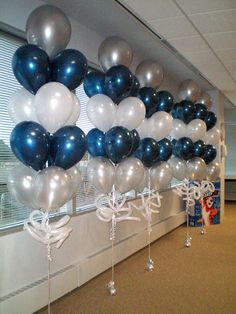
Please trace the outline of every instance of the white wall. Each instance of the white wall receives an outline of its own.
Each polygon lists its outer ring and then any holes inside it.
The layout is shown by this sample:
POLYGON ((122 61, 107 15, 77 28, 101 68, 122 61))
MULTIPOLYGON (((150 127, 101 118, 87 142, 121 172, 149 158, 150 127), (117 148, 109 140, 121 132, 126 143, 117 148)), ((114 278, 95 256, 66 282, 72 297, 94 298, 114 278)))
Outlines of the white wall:
MULTIPOLYGON (((0 237, 0 267, 1 271, 0 290, 0 297, 7 297, 0 304, 1 314, 15 313, 19 314, 31 313, 47 303, 45 288, 42 292, 40 286, 36 287, 30 298, 28 294, 29 289, 25 292, 19 293, 19 289, 23 288, 45 277, 47 272, 47 265, 45 248, 34 240, 24 231, 18 232, 0 237), (18 292, 14 298, 8 295, 13 292, 18 292)), ((109 261, 104 260, 105 255, 109 253, 109 224, 102 223, 97 219, 94 211, 72 218, 70 224, 74 230, 71 235, 60 250, 53 250, 54 259, 52 266, 52 273, 69 266, 73 266, 75 270, 73 275, 65 277, 63 283, 54 288, 58 291, 59 286, 66 287, 55 295, 55 299, 74 288, 82 284, 101 271, 109 267, 109 261), (87 273, 81 271, 83 263, 87 264, 88 260, 93 267, 88 268, 87 273), (95 260, 97 255, 104 259, 100 260, 100 264, 91 264, 95 260)), ((164 198, 162 206, 160 210, 160 215, 156 215, 153 221, 156 225, 153 240, 164 234, 180 224, 184 221, 184 216, 180 212, 182 208, 182 204, 179 199, 172 191, 163 193, 164 198), (163 221, 160 225, 156 223, 163 221)), ((42 3, 37 0, 12 0, 10 1, 1 1, 0 6, 0 21, 19 29, 24 30, 26 19, 30 12, 37 6, 42 3)), ((146 242, 145 235, 145 224, 128 222, 121 224, 117 231, 117 242, 120 243, 120 251, 118 261, 144 246, 146 242)), ((97 63, 97 49, 103 38, 74 20, 71 20, 72 24, 72 37, 69 46, 81 50, 87 57, 91 61, 97 63)), ((177 88, 176 84, 166 73, 163 87, 169 90, 176 96, 177 92, 177 88)), ((140 61, 138 55, 136 55, 133 67, 140 61)))
POLYGON ((236 162, 236 112, 236 108, 234 109, 229 109, 225 110, 225 139, 227 147, 228 154, 225 163, 225 173, 226 177, 231 177, 235 179, 236 177, 236 166, 235 168, 236 162))

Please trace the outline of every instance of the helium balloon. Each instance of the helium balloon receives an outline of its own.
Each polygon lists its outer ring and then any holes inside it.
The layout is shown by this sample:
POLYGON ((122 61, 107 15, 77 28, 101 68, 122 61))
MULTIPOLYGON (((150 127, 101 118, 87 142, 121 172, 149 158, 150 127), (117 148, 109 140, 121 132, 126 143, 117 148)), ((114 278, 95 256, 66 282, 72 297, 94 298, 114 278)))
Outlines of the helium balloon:
POLYGON ((160 155, 159 160, 162 161, 166 161, 171 157, 172 153, 172 145, 171 141, 166 138, 162 139, 162 140, 158 142, 160 149, 160 155))
POLYGON ((63 84, 55 82, 50 82, 41 87, 37 93, 35 97, 35 110, 38 121, 43 125, 48 132, 53 133, 63 126, 67 122, 71 115, 73 111, 74 100, 72 94, 63 84))
POLYGON ((70 177, 72 181, 73 190, 72 193, 72 197, 75 197, 78 192, 78 190, 82 182, 82 176, 78 168, 79 167, 74 166, 73 167, 68 169, 67 172, 67 173, 70 177))
POLYGON ((194 104, 190 101, 186 100, 180 102, 180 106, 178 111, 179 117, 178 115, 178 119, 180 119, 186 123, 186 124, 193 120, 195 115, 195 108, 194 104))
POLYGON ((204 105, 208 108, 206 109, 210 110, 212 106, 212 99, 209 94, 208 95, 205 91, 200 97, 199 99, 198 97, 197 103, 205 104, 204 105))
POLYGON ((122 159, 126 157, 130 154, 132 147, 132 138, 130 133, 128 129, 125 128, 120 126, 118 126, 111 128, 105 135, 105 150, 108 157, 115 163, 119 163, 122 159))
POLYGON ((16 157, 24 164, 31 167, 37 171, 43 169, 48 158, 49 152, 50 139, 45 129, 39 124, 35 122, 29 121, 19 122, 11 132, 10 141, 11 148, 16 157))
POLYGON ((219 143, 220 139, 220 130, 218 128, 214 127, 210 129, 206 134, 205 140, 207 144, 216 145, 219 143))
POLYGON ((140 144, 138 148, 134 154, 135 157, 141 160, 145 167, 150 167, 156 163, 158 161, 160 153, 160 148, 158 142, 156 141, 152 138, 145 138, 140 141, 140 144))
POLYGON ((219 163, 215 162, 212 162, 207 165, 207 180, 214 182, 215 181, 220 177, 220 167, 219 163))
POLYGON ((201 181, 205 179, 206 177, 206 172, 207 170, 206 165, 203 159, 198 157, 195 157, 187 161, 187 178, 190 180, 197 181, 201 181))
POLYGON ((79 119, 80 113, 80 103, 78 98, 72 93, 71 93, 73 100, 73 105, 72 112, 69 118, 65 124, 66 125, 75 125, 78 119, 79 119))
POLYGON ((117 36, 113 36, 105 39, 101 44, 98 51, 98 57, 99 63, 103 70, 106 71, 110 69, 112 67, 118 65, 122 65, 128 67, 129 67, 132 61, 133 55, 132 51, 128 43, 123 39, 117 36))
POLYGON ((49 212, 57 210, 61 207, 68 201, 71 199, 73 191, 72 179, 64 169, 57 167, 48 167, 39 172, 36 177, 35 182, 35 198, 36 202, 41 209, 49 212))
POLYGON ((179 90, 179 96, 180 100, 189 100, 193 102, 196 102, 199 97, 200 97, 201 91, 200 87, 197 84, 197 83, 190 79, 187 79, 181 83, 179 90))
POLYGON ((193 119, 187 126, 187 136, 192 139, 193 142, 198 141, 196 140, 202 139, 205 137, 206 133, 206 126, 205 122, 200 119, 193 119))
POLYGON ((194 143, 193 154, 194 157, 199 157, 203 158, 205 154, 206 150, 206 146, 202 140, 199 140, 194 143))
POLYGON ((166 112, 162 111, 161 111, 153 114, 151 118, 149 120, 149 128, 148 133, 150 138, 151 137, 158 141, 169 135, 170 131, 171 132, 173 124, 173 120, 170 114, 166 112))
POLYGON ((171 111, 171 114, 174 119, 180 119, 180 115, 182 110, 180 103, 175 103, 171 111))
POLYGON ((138 135, 139 133, 140 139, 142 139, 148 137, 149 126, 150 122, 149 119, 145 118, 138 127, 137 129, 138 135))
POLYGON ((97 94, 105 94, 105 74, 97 71, 95 71, 87 74, 85 78, 83 83, 83 87, 85 92, 88 97, 91 97, 97 94))
POLYGON ((163 90, 164 91, 160 91, 157 93, 158 97, 157 110, 155 111, 164 111, 169 113, 172 109, 174 105, 174 100, 172 94, 170 92, 163 90))
POLYGON ((217 151, 215 147, 211 145, 206 145, 206 151, 204 156, 203 157, 204 160, 206 164, 208 164, 212 162, 216 157, 217 155, 217 151))
POLYGON ((207 127, 207 131, 214 127, 215 126, 217 122, 217 118, 214 112, 210 111, 208 111, 207 115, 204 121, 205 121, 207 127))
POLYGON ((140 137, 137 131, 138 130, 133 129, 135 130, 133 130, 130 132, 132 140, 132 148, 130 153, 129 156, 133 155, 133 154, 139 146, 140 141, 140 137))
POLYGON ((173 154, 174 152, 175 156, 185 160, 192 158, 194 145, 191 139, 186 137, 184 137, 179 139, 178 139, 174 145, 173 154))
POLYGON ((153 188, 156 190, 158 190, 166 188, 170 185, 173 175, 173 171, 171 166, 166 162, 165 163, 164 161, 157 164, 152 167, 150 172, 151 186, 153 188))
POLYGON ((138 97, 141 99, 144 104, 146 108, 146 117, 149 118, 155 113, 157 104, 158 102, 158 95, 156 91, 153 88, 149 87, 144 87, 140 89, 138 93, 138 97))
POLYGON ((185 136, 186 134, 186 124, 181 120, 177 119, 173 119, 173 124, 172 128, 170 132, 170 136, 175 139, 178 139, 185 136))
POLYGON ((204 121, 207 115, 207 106, 204 104, 200 103, 196 103, 195 106, 195 117, 193 118, 198 119, 200 119, 204 121))
POLYGON ((48 55, 52 58, 59 52, 65 48, 69 42, 71 35, 71 25, 69 20, 65 14, 58 8, 54 6, 50 5, 43 5, 36 8, 29 16, 26 23, 26 31, 27 39, 28 43, 37 45, 46 51, 48 55))
POLYGON ((152 60, 143 60, 138 66, 136 70, 135 74, 140 83, 141 88, 142 87, 150 87, 154 89, 156 89, 159 87, 163 80, 164 75, 163 74, 163 70, 161 66, 156 62, 152 60))
POLYGON ((91 130, 90 130, 87 135, 87 149, 90 154, 95 157, 98 156, 108 157, 107 156, 105 149, 105 134, 100 130, 96 128, 95 128, 91 130))
POLYGON ((135 189, 135 188, 143 178, 144 174, 144 167, 142 163, 139 159, 133 157, 129 157, 120 162, 116 169, 115 182, 116 187, 117 187, 121 194, 122 193, 126 193, 131 190, 135 189))
POLYGON ((146 111, 145 107, 143 103, 139 98, 135 97, 127 97, 119 103, 119 105, 117 108, 116 116, 116 120, 115 125, 126 127, 130 131, 134 129, 139 126, 145 117, 146 111))
POLYGON ((34 98, 35 96, 22 87, 21 89, 17 90, 10 98, 8 105, 8 111, 9 115, 14 123, 18 123, 24 121, 32 121, 37 122, 37 120, 34 107, 34 98))
POLYGON ((18 165, 12 168, 9 172, 7 186, 10 193, 18 202, 26 206, 34 209, 38 209, 37 205, 36 205, 34 197, 35 185, 35 180, 37 173, 36 171, 31 168, 24 166, 26 165, 19 164, 18 165))
POLYGON ((131 72, 128 68, 123 65, 116 65, 118 66, 114 66, 107 71, 105 75, 105 89, 106 93, 115 103, 119 103, 120 99, 124 94, 129 92, 132 86, 133 82, 133 76, 131 72))
POLYGON ((90 160, 87 166, 87 176, 88 180, 99 192, 104 193, 106 194, 111 192, 115 179, 115 168, 111 162, 107 159, 103 157, 95 157, 90 160))
POLYGON ((41 49, 34 45, 25 45, 18 48, 15 52, 12 59, 12 66, 13 72, 16 78, 21 85, 30 92, 34 94, 38 91, 40 87, 49 82, 51 73, 50 62, 47 54, 41 49))
POLYGON ((142 193, 145 188, 148 187, 149 181, 149 171, 148 169, 144 167, 144 175, 141 180, 140 180, 138 184, 135 188, 135 191, 138 193, 142 193))
POLYGON ((136 76, 133 75, 133 83, 131 89, 129 93, 129 96, 136 97, 137 97, 139 92, 140 86, 140 84, 136 76))
POLYGON ((86 151, 86 137, 84 133, 81 129, 76 126, 64 126, 52 135, 54 136, 51 139, 50 150, 50 154, 52 165, 62 168, 66 170, 72 167, 80 161, 83 157, 86 151))
POLYGON ((82 82, 86 75, 88 70, 88 66, 86 57, 79 51, 74 49, 67 49, 58 53, 53 60, 51 64, 52 74, 52 81, 55 81, 61 83, 71 90, 75 90, 82 82))
POLYGON ((169 165, 172 167, 173 175, 174 178, 181 181, 185 179, 186 177, 187 172, 187 168, 186 161, 183 160, 177 157, 174 156, 168 160, 169 165))
POLYGON ((98 94, 91 97, 87 104, 87 115, 90 121, 93 125, 99 129, 100 129, 105 132, 109 130, 112 126, 114 123, 116 115, 116 107, 112 100, 107 96, 102 94, 98 94))

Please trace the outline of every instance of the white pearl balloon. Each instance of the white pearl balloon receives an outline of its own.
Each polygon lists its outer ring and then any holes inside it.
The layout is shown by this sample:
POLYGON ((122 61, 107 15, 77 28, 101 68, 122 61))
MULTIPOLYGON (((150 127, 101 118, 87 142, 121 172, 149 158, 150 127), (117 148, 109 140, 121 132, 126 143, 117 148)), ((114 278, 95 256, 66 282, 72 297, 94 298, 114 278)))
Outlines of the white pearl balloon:
POLYGON ((194 142, 201 139, 205 139, 204 138, 206 134, 206 129, 207 131, 206 125, 204 121, 200 119, 193 119, 187 126, 187 137, 189 137, 194 142))
POLYGON ((79 100, 73 93, 71 93, 72 95, 73 100, 74 104, 73 105, 73 109, 71 114, 68 120, 65 125, 75 125, 79 118, 80 114, 80 109, 81 111, 80 107, 81 108, 79 100))
POLYGON ((173 119, 173 124, 172 128, 170 132, 170 136, 175 139, 177 140, 182 137, 186 136, 186 124, 181 120, 177 119, 173 119))
POLYGON ((150 176, 151 182, 151 187, 155 189, 156 190, 158 190, 166 188, 170 185, 173 175, 173 171, 171 166, 166 162, 160 162, 151 168, 150 176))
POLYGON ((87 115, 92 124, 97 128, 105 132, 107 132, 113 125, 115 120, 116 114, 116 106, 113 102, 108 96, 101 94, 97 94, 90 98, 87 104, 87 115))
POLYGON ((179 96, 180 100, 189 100, 193 102, 197 102, 195 101, 200 97, 201 91, 201 90, 197 83, 190 79, 189 79, 182 82, 179 89, 179 96))
POLYGON ((55 82, 51 82, 42 86, 38 91, 35 96, 35 110, 37 118, 40 123, 48 132, 53 133, 57 131, 60 128, 65 125, 72 113, 74 103, 73 99, 72 94, 67 87, 60 83, 55 82))
POLYGON ((168 162, 172 168, 173 172, 173 177, 177 179, 177 180, 181 180, 181 181, 186 178, 187 170, 187 166, 186 161, 174 156, 168 160, 168 162))
POLYGON ((197 103, 201 103, 207 106, 208 110, 211 110, 212 104, 212 99, 209 94, 208 95, 205 91, 200 97, 196 102, 197 103))
POLYGON ((148 129, 149 127, 148 133, 149 131, 149 137, 151 137, 155 139, 157 141, 159 141, 169 135, 173 125, 173 119, 171 115, 166 112, 162 111, 161 111, 153 114, 149 120, 149 124, 148 129))
POLYGON ((145 118, 138 127, 137 130, 138 134, 139 132, 140 139, 141 139, 145 138, 149 136, 148 134, 149 126, 149 120, 146 118, 145 118))
POLYGON ((214 127, 211 129, 206 133, 205 140, 206 143, 211 145, 215 145, 219 144, 220 138, 220 130, 216 127, 214 127))
POLYGON ((117 108, 116 119, 115 125, 122 126, 126 128, 131 131, 132 130, 137 128, 141 123, 145 117, 146 111, 144 103, 138 98, 136 97, 128 97, 126 98, 120 102, 117 108))
POLYGON ((8 111, 9 115, 14 123, 19 123, 23 121, 31 121, 38 122, 36 115, 34 106, 34 102, 35 96, 23 88, 22 88, 18 90, 10 97, 8 105, 8 111))

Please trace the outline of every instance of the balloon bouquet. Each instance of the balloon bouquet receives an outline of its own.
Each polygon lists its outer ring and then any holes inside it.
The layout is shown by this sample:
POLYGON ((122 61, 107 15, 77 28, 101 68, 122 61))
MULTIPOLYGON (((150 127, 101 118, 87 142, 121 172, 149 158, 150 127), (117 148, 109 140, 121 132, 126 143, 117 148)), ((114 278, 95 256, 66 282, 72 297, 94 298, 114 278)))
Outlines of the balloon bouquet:
MULTIPOLYGON (((176 191, 186 202, 187 228, 187 234, 185 243, 186 247, 190 247, 192 238, 189 234, 189 207, 194 206, 196 199, 201 201, 206 193, 214 191, 214 185, 209 181, 217 179, 219 175, 219 164, 213 161, 216 157, 217 153, 215 146, 219 140, 219 130, 215 126, 217 118, 213 112, 208 110, 212 103, 210 96, 205 93, 200 97, 201 90, 193 80, 186 80, 181 84, 179 92, 179 98, 184 100, 175 104, 172 111, 172 115, 174 119, 171 134, 173 146, 173 153, 174 157, 170 160, 173 170, 174 177, 180 180, 184 180, 182 186, 177 187, 176 191)), ((202 219, 202 226, 200 233, 205 235, 204 223, 204 219, 202 219)))
POLYGON ((76 195, 81 181, 81 175, 76 165, 82 158, 86 150, 86 137, 83 131, 75 125, 80 113, 80 102, 72 91, 81 84, 87 72, 87 60, 81 52, 73 49, 65 49, 70 39, 71 31, 71 26, 69 21, 62 11, 55 7, 48 5, 43 5, 34 10, 27 20, 26 29, 28 44, 17 49, 13 56, 12 65, 14 75, 23 87, 14 93, 9 102, 9 115, 16 124, 12 131, 10 139, 11 149, 20 162, 10 173, 8 180, 8 189, 19 202, 33 209, 28 220, 24 222, 24 227, 32 237, 47 246, 49 294, 48 309, 50 313, 50 277, 51 247, 54 243, 58 249, 73 230, 66 226, 71 217, 65 216, 53 224, 49 220, 49 214, 58 209, 76 195))

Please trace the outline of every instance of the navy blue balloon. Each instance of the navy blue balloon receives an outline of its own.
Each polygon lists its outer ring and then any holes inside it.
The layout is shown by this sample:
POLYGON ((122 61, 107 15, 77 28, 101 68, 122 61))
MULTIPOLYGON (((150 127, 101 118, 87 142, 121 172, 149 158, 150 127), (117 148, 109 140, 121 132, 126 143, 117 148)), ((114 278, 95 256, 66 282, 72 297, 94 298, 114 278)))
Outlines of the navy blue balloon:
POLYGON ((178 119, 180 119, 186 123, 188 124, 188 123, 194 119, 195 115, 195 104, 188 100, 184 100, 180 102, 180 105, 178 111, 179 116, 178 119))
POLYGON ((86 151, 86 137, 84 133, 81 129, 76 126, 64 126, 54 133, 51 142, 50 149, 50 153, 52 165, 60 167, 66 170, 72 167, 82 159, 86 151))
POLYGON ((130 91, 129 96, 136 97, 137 97, 138 93, 139 93, 140 85, 140 84, 136 76, 133 75, 133 81, 132 86, 130 91))
POLYGON ((195 106, 195 116, 194 118, 196 119, 200 119, 204 121, 206 117, 208 112, 207 107, 207 106, 201 103, 196 103, 195 106))
POLYGON ((133 154, 139 146, 140 141, 140 137, 139 134, 135 128, 134 130, 130 131, 132 140, 132 148, 130 153, 129 156, 133 155, 133 154))
POLYGON ((215 147, 216 146, 208 145, 207 144, 205 153, 203 157, 203 158, 206 164, 208 164, 213 161, 216 157, 217 155, 217 151, 215 147))
POLYGON ((90 154, 95 157, 98 156, 108 157, 107 156, 105 149, 105 134, 100 130, 96 128, 94 128, 89 131, 87 135, 87 149, 90 154))
POLYGON ((193 142, 190 138, 186 137, 182 137, 176 141, 174 145, 174 149, 173 151, 175 156, 176 156, 182 159, 187 160, 191 159, 193 156, 193 152, 194 146, 193 142))
POLYGON ((162 161, 166 161, 171 157, 172 153, 172 144, 170 140, 166 138, 162 139, 162 140, 158 142, 160 149, 160 155, 159 160, 162 161))
POLYGON ((159 100, 157 91, 150 87, 144 87, 140 89, 138 94, 138 98, 140 98, 144 104, 146 108, 146 117, 149 118, 156 112, 157 105, 159 100))
POLYGON ((165 90, 161 91, 160 91, 157 93, 158 97, 157 110, 155 111, 164 111, 169 113, 172 109, 174 105, 174 99, 171 93, 165 90))
POLYGON ((31 167, 35 170, 38 171, 43 169, 48 158, 49 152, 50 140, 46 130, 39 124, 35 122, 29 121, 23 121, 16 125, 12 131, 10 138, 10 142, 11 148, 16 157, 24 164, 31 167))
POLYGON ((49 58, 46 52, 35 45, 28 44, 30 45, 25 45, 18 48, 13 55, 12 64, 13 73, 20 84, 26 89, 33 94, 36 94, 39 88, 51 80, 51 73, 50 62, 49 58))
POLYGON ((144 165, 144 166, 149 167, 153 166, 159 159, 160 153, 160 148, 158 142, 152 138, 145 138, 140 141, 140 144, 134 155, 134 156, 140 160, 141 160, 144 165))
POLYGON ((181 109, 180 103, 175 103, 171 111, 171 114, 174 119, 180 119, 180 115, 181 109))
POLYGON ((199 157, 203 158, 203 155, 204 157, 206 151, 206 147, 205 143, 201 140, 199 140, 194 143, 193 154, 194 157, 199 157))
POLYGON ((126 157, 130 154, 132 147, 132 139, 131 134, 128 129, 125 128, 120 126, 118 126, 111 128, 105 135, 105 150, 108 157, 115 163, 119 163, 122 159, 126 157))
POLYGON ((67 49, 58 53, 55 57, 52 62, 52 80, 61 83, 67 87, 68 89, 73 90, 77 88, 81 84, 87 73, 88 69, 87 60, 85 56, 79 51, 74 49, 67 49))
POLYGON ((215 126, 217 122, 217 118, 214 112, 210 111, 208 111, 207 115, 204 121, 205 121, 207 128, 207 130, 209 130, 215 126))
POLYGON ((101 72, 95 71, 96 72, 91 72, 87 74, 84 80, 83 84, 84 90, 87 96, 90 97, 91 97, 97 94, 105 94, 105 74, 101 72))
POLYGON ((106 73, 105 76, 105 85, 106 95, 107 95, 116 103, 118 103, 124 96, 124 94, 129 93, 132 87, 133 81, 133 76, 130 70, 125 66, 121 65, 111 67, 106 73))

